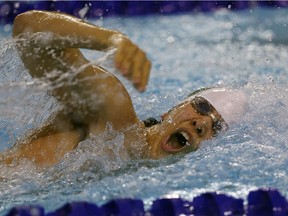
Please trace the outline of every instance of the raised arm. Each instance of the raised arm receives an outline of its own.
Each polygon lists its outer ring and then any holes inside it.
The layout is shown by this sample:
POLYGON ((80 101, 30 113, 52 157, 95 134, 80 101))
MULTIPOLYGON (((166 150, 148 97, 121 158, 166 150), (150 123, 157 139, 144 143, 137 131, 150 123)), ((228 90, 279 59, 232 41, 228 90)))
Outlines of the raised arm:
MULTIPOLYGON (((121 69, 122 73, 132 80, 136 88, 141 91, 145 90, 149 75, 150 69, 150 62, 146 57, 145 53, 134 44, 124 35, 116 31, 107 30, 87 23, 74 17, 64 14, 52 12, 34 11, 29 11, 16 17, 13 30, 13 36, 18 39, 17 46, 21 57, 26 67, 33 77, 44 78, 51 82, 52 89, 51 91, 55 98, 62 102, 66 108, 73 112, 74 118, 82 122, 89 121, 99 115, 99 109, 104 110, 109 110, 108 107, 113 107, 114 113, 119 116, 119 111, 124 121, 127 116, 134 112, 130 97, 118 79, 103 69, 99 67, 92 66, 84 57, 78 48, 87 48, 97 50, 104 50, 115 47, 117 50, 115 57, 115 64, 121 69), (122 105, 121 98, 126 98, 122 101, 127 105, 122 105)), ((110 113, 107 122, 114 115, 110 113)))
MULTIPOLYGON (((92 25, 70 15, 55 12, 39 11, 28 11, 28 12, 18 15, 14 21, 13 30, 13 37, 33 37, 38 46, 43 46, 43 48, 51 47, 58 50, 69 48, 84 48, 102 51, 111 48, 117 48, 115 56, 115 65, 122 73, 124 75, 131 80, 139 91, 144 91, 146 87, 148 80, 151 66, 150 62, 146 57, 145 53, 134 44, 123 34, 117 31, 109 30, 92 25)), ((23 62, 29 67, 29 59, 23 62)), ((35 71, 35 75, 39 75, 39 72, 35 71)))
POLYGON ((16 17, 13 28, 13 35, 21 58, 32 77, 38 78, 44 82, 54 97, 63 104, 64 109, 56 115, 51 117, 47 123, 20 142, 10 151, 0 154, 0 161, 9 164, 18 159, 25 158, 33 161, 40 166, 46 166, 53 165, 62 158, 64 154, 74 149, 80 141, 87 138, 92 134, 96 135, 104 131, 109 121, 115 131, 122 131, 125 135, 125 144, 130 143, 137 134, 132 130, 126 130, 136 124, 142 125, 135 113, 130 96, 120 81, 114 76, 102 68, 91 64, 80 52, 79 48, 86 48, 96 50, 106 50, 110 48, 116 48, 115 63, 124 75, 133 81, 136 88, 142 92, 145 88, 149 77, 150 63, 143 52, 124 35, 116 31, 107 30, 87 23, 74 17, 59 13, 39 11, 29 11, 16 17))

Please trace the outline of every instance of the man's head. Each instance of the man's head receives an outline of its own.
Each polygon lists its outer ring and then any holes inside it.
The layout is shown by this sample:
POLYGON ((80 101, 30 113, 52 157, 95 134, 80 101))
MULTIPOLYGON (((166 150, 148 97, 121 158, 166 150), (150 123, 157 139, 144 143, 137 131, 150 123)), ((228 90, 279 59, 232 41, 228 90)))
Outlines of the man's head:
POLYGON ((156 125, 152 126, 147 129, 147 140, 150 147, 150 157, 155 158, 160 158, 166 155, 179 153, 180 152, 187 152, 194 151, 198 149, 202 141, 207 140, 217 135, 219 132, 227 130, 230 125, 234 122, 237 122, 244 113, 246 109, 246 98, 243 92, 221 88, 211 88, 197 91, 166 113, 162 115, 162 121, 156 125))

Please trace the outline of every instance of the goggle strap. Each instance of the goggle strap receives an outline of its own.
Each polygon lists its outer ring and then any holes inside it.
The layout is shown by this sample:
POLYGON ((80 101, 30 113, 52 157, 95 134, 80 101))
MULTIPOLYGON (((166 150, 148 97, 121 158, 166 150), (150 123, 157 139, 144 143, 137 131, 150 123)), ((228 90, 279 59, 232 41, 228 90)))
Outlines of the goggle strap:
POLYGON ((211 117, 214 123, 218 121, 218 120, 215 115, 211 112, 207 115, 209 115, 211 117))

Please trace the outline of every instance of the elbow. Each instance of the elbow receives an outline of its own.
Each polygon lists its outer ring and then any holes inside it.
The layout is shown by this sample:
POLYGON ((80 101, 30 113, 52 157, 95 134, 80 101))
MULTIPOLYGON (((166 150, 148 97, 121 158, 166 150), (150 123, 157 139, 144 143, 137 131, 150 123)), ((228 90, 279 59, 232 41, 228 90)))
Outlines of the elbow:
POLYGON ((37 22, 38 17, 41 12, 39 11, 31 10, 33 11, 28 11, 20 14, 15 18, 13 24, 13 28, 12 33, 13 37, 17 37, 21 35, 22 34, 35 32, 35 25, 37 22))

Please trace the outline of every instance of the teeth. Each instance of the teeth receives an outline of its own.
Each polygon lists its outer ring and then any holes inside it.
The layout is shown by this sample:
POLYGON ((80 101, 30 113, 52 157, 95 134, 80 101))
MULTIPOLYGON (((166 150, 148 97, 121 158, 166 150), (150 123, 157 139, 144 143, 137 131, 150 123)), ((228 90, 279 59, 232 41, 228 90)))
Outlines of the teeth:
POLYGON ((185 132, 180 132, 183 137, 188 141, 189 139, 189 135, 185 132))

